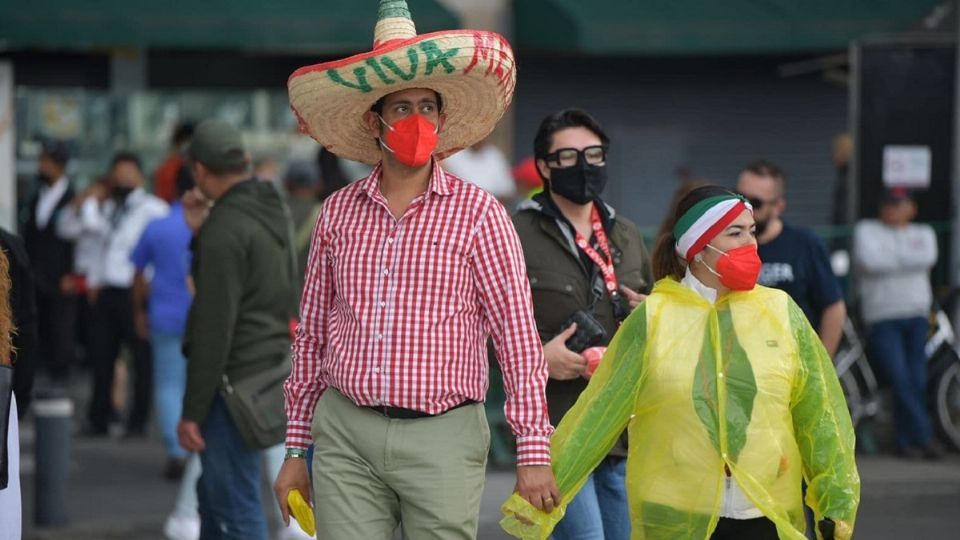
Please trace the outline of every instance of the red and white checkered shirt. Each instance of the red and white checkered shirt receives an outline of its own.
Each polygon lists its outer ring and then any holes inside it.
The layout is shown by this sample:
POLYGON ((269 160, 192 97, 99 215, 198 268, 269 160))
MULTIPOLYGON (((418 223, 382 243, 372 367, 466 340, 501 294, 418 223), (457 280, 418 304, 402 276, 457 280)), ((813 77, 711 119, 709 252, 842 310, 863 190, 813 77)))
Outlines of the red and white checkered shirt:
POLYGON ((394 219, 378 187, 382 168, 326 199, 314 233, 301 304, 301 321, 294 344, 293 369, 285 387, 288 422, 287 447, 306 448, 311 442, 311 424, 317 400, 327 387, 333 387, 358 405, 403 407, 436 415, 466 400, 484 401, 488 385, 487 336, 492 336, 503 374, 506 394, 506 418, 517 438, 518 465, 550 465, 549 438, 553 431, 548 418, 545 394, 547 370, 533 315, 531 295, 519 239, 504 208, 487 192, 445 172, 435 161, 428 191, 414 199, 401 219, 394 219))

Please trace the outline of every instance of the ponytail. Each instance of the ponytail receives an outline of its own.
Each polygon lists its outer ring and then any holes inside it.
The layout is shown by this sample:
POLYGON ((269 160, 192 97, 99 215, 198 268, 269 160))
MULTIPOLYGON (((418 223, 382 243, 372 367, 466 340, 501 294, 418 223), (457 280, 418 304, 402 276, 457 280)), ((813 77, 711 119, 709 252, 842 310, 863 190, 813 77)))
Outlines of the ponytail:
POLYGON ((658 280, 668 277, 672 277, 678 280, 682 279, 686 270, 686 265, 676 253, 675 248, 676 240, 671 230, 660 235, 655 244, 652 256, 652 262, 654 279, 658 280))

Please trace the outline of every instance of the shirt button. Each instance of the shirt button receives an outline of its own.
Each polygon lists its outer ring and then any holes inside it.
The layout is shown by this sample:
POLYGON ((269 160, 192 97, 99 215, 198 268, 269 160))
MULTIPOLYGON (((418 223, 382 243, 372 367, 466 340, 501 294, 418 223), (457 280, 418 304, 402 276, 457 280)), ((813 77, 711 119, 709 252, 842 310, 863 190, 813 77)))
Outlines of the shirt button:
POLYGON ((389 269, 384 268, 386 269, 383 270, 383 274, 385 275, 389 275, 389 269))
POLYGON ((724 372, 723 374, 722 372, 718 374, 719 379, 720 378, 724 378, 724 372))
POLYGON ((381 301, 379 304, 381 308, 385 307, 386 306, 386 302, 385 301, 381 301))
POLYGON ((383 337, 383 335, 381 334, 377 334, 376 337, 377 340, 381 340, 383 337))
POLYGON ((392 237, 390 238, 388 238, 388 243, 392 244, 394 240, 392 237))
POLYGON ((723 459, 727 459, 728 455, 727 453, 722 453, 722 455, 723 459))
POLYGON ((380 368, 378 367, 376 367, 372 370, 376 373, 380 373, 380 368))

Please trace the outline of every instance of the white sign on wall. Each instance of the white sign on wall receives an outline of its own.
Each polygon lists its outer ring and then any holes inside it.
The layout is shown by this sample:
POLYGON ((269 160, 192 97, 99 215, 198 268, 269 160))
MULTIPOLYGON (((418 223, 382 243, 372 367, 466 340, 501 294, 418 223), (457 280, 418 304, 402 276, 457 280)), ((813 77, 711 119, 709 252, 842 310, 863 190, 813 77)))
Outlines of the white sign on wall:
POLYGON ((930 187, 931 177, 931 166, 932 162, 930 146, 885 145, 883 149, 883 164, 882 173, 884 187, 904 187, 918 189, 924 189, 930 187))

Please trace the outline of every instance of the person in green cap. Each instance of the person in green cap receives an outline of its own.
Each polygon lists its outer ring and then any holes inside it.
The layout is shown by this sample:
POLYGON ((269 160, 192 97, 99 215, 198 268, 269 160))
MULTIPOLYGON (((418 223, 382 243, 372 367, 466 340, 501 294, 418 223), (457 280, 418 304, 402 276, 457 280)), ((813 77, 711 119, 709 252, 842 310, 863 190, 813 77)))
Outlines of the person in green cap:
POLYGON ((746 200, 721 187, 709 185, 695 189, 681 199, 671 219, 670 231, 659 238, 653 256, 654 274, 658 279, 651 293, 622 324, 588 386, 562 420, 552 440, 553 467, 563 499, 559 512, 544 513, 515 495, 505 503, 502 526, 516 538, 545 539, 564 512, 564 505, 577 493, 626 427, 629 431, 626 484, 632 522, 632 537, 648 540, 805 540, 801 477, 807 481, 806 503, 816 515, 818 538, 848 540, 852 536, 860 495, 860 482, 854 457, 854 431, 832 362, 801 309, 782 291, 755 285, 761 269, 751 205, 746 200))
MULTIPOLYGON (((184 351, 187 361, 187 379, 181 419, 177 427, 179 442, 187 450, 199 453, 202 471, 197 487, 202 539, 268 539, 260 492, 262 448, 282 442, 282 433, 275 441, 257 442, 242 427, 248 419, 239 415, 239 408, 229 407, 225 397, 238 383, 280 371, 279 382, 289 370, 290 327, 295 291, 290 214, 274 185, 253 179, 239 131, 221 120, 208 120, 199 124, 187 152, 197 188, 213 206, 195 237, 192 275, 196 293, 189 313, 184 340, 184 351)), ((264 398, 260 413, 282 426, 284 419, 277 385, 276 409, 270 409, 271 399, 264 398)))
POLYGON ((489 193, 444 171, 439 160, 486 137, 509 105, 516 77, 511 47, 500 35, 472 30, 455 30, 418 36, 404 1, 381 1, 373 52, 296 70, 289 82, 291 104, 303 129, 336 155, 376 165, 371 175, 340 190, 325 201, 314 232, 301 303, 300 324, 294 346, 294 366, 287 384, 287 458, 274 486, 283 513, 292 489, 313 500, 318 534, 321 538, 389 540, 399 524, 406 538, 447 540, 476 538, 490 436, 482 403, 489 385, 487 341, 492 338, 504 378, 506 417, 517 440, 517 491, 534 505, 550 510, 559 499, 549 465, 551 427, 545 400, 547 372, 534 315, 520 242, 504 207, 489 193), (306 451, 314 445, 312 486, 307 474, 306 451))

